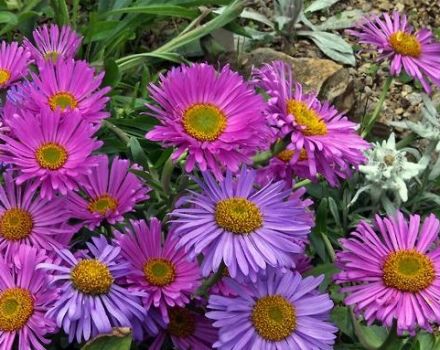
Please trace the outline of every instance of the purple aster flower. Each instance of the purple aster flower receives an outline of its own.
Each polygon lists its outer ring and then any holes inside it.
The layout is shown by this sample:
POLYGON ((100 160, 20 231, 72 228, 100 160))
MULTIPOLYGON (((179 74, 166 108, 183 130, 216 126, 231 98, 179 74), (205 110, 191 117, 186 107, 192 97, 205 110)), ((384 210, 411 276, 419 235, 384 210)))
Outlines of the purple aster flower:
POLYGON ((0 145, 0 149, 3 153, 2 160, 12 165, 14 169, 20 170, 15 182, 19 185, 28 180, 33 179, 41 185, 40 192, 41 197, 51 199, 56 192, 64 195, 68 192, 77 188, 76 181, 81 175, 91 173, 93 167, 97 165, 95 157, 91 156, 92 151, 100 147, 101 142, 91 137, 96 129, 83 120, 77 111, 66 114, 62 119, 58 112, 42 111, 40 115, 35 116, 32 112, 26 111, 19 115, 15 114, 11 129, 11 135, 0 134, 0 138, 6 143, 0 145))
POLYGON ((23 244, 50 251, 55 247, 61 248, 67 246, 71 238, 75 230, 66 223, 70 217, 65 209, 64 199, 55 198, 50 201, 40 198, 37 194, 38 183, 30 181, 20 185, 16 185, 11 171, 6 171, 3 175, 4 185, 0 185, 0 250, 4 255, 8 261, 15 255, 15 251, 23 244))
POLYGON ((352 167, 356 167, 366 161, 362 152, 370 146, 356 133, 357 125, 351 122, 333 106, 327 102, 321 103, 314 94, 304 94, 301 85, 293 81, 291 67, 282 61, 277 61, 260 69, 253 72, 258 85, 267 92, 270 98, 268 102, 268 119, 274 130, 276 137, 281 138, 290 135, 291 143, 287 146, 287 150, 278 155, 281 161, 287 161, 293 166, 285 173, 288 177, 292 172, 315 181, 318 174, 322 174, 333 187, 339 184, 338 178, 344 179, 351 176, 352 167))
POLYGON ((393 75, 399 75, 403 70, 410 76, 420 81, 426 92, 430 93, 431 91, 429 80, 440 87, 440 43, 435 41, 433 33, 429 30, 425 28, 415 32, 412 27, 408 25, 407 16, 396 11, 392 15, 385 13, 380 16, 373 16, 363 21, 357 30, 350 30, 349 33, 357 37, 360 43, 368 44, 376 47, 380 54, 379 60, 390 60, 390 73, 393 75))
POLYGON ((211 350, 213 344, 218 338, 218 331, 212 326, 212 322, 204 316, 187 308, 175 307, 169 309, 168 312, 170 319, 169 323, 164 323, 162 319, 157 319, 161 329, 151 345, 150 344, 149 350, 160 350, 167 337, 169 337, 176 350, 211 350))
POLYGON ((43 251, 29 246, 23 245, 17 250, 15 258, 17 263, 11 266, 2 259, 0 259, 0 340, 1 350, 11 350, 15 340, 18 336, 18 349, 35 350, 43 350, 47 349, 43 344, 51 343, 45 336, 56 331, 56 325, 53 319, 45 315, 46 311, 51 307, 58 297, 57 289, 49 288, 50 277, 46 272, 36 269, 37 264, 48 260, 43 251))
POLYGON ((33 31, 33 35, 35 46, 26 38, 23 39, 24 47, 28 49, 31 52, 32 56, 40 65, 47 61, 56 62, 59 58, 64 59, 73 59, 81 43, 81 37, 69 26, 62 26, 61 28, 55 24, 46 25, 46 24, 39 27, 33 31))
POLYGON ((149 225, 144 221, 131 221, 131 226, 125 230, 125 234, 115 231, 116 240, 121 248, 123 257, 130 262, 130 271, 126 274, 127 281, 132 290, 146 292, 143 303, 147 310, 153 306, 158 308, 165 322, 170 321, 167 311, 168 307, 178 306, 182 307, 190 301, 190 297, 200 285, 200 270, 197 263, 188 259, 183 249, 178 249, 175 237, 170 233, 162 244, 161 222, 155 218, 152 218, 149 225))
POLYGON ((9 44, 3 41, 0 47, 0 88, 4 88, 8 86, 12 83, 24 77, 28 72, 28 66, 30 63, 30 52, 19 46, 17 42, 13 42, 9 44))
POLYGON ((203 253, 202 272, 205 277, 212 271, 216 272, 223 261, 228 268, 230 276, 234 278, 238 275, 248 276, 254 279, 259 271, 265 269, 267 265, 289 267, 293 265, 291 253, 302 253, 302 248, 295 240, 306 239, 313 223, 310 213, 305 209, 302 201, 296 198, 288 199, 292 192, 286 188, 284 181, 269 183, 260 189, 255 188, 255 171, 243 167, 241 173, 233 179, 232 173, 228 171, 223 182, 217 183, 209 172, 203 174, 204 181, 197 181, 203 192, 193 194, 185 200, 193 205, 175 209, 171 214, 174 218, 175 228, 175 233, 180 236, 178 246, 185 246, 186 251, 190 251, 192 256, 203 253))
POLYGON ((203 171, 210 169, 218 179, 222 176, 222 169, 226 168, 234 172, 238 170, 241 163, 249 161, 251 156, 259 150, 267 147, 267 130, 265 118, 262 112, 265 108, 263 99, 248 85, 238 73, 234 72, 226 65, 219 73, 212 66, 205 64, 193 64, 172 69, 166 76, 161 76, 160 86, 151 85, 149 89, 151 97, 159 106, 147 105, 152 110, 151 115, 158 119, 161 125, 148 132, 146 136, 149 140, 162 142, 166 146, 173 146, 177 147, 171 158, 176 159, 186 151, 188 152, 185 170, 191 172, 196 162, 199 169, 203 171))
POLYGON ((42 263, 39 268, 55 272, 54 286, 60 287, 61 294, 59 299, 52 308, 48 311, 47 315, 56 319, 57 325, 62 328, 69 336, 69 342, 75 338, 79 342, 103 333, 111 333, 113 327, 134 327, 145 320, 145 311, 140 302, 141 293, 130 292, 118 282, 129 273, 131 268, 128 262, 122 260, 120 256, 121 249, 108 244, 105 237, 101 236, 92 238, 92 243, 87 243, 88 251, 81 251, 75 256, 67 249, 57 251, 59 257, 63 260, 63 264, 42 263))
POLYGON ((111 89, 107 87, 100 89, 104 73, 103 72, 95 76, 95 70, 88 65, 85 61, 76 61, 72 59, 58 60, 55 64, 50 61, 45 63, 41 66, 39 74, 31 73, 33 83, 28 85, 25 91, 26 95, 24 101, 25 108, 38 113, 41 108, 49 108, 53 111, 58 111, 64 114, 69 111, 73 110, 77 110, 84 119, 91 123, 96 123, 103 119, 108 117, 109 113, 104 111, 108 98, 104 95, 111 89))
POLYGON ((420 215, 411 215, 408 220, 399 212, 393 217, 382 218, 377 215, 374 228, 365 222, 361 222, 350 238, 340 240, 343 250, 337 254, 337 265, 342 271, 335 276, 336 283, 355 283, 355 285, 343 287, 341 291, 350 294, 345 300, 346 305, 354 305, 356 313, 362 313, 368 324, 372 324, 376 319, 389 327, 393 324, 393 319, 397 320, 398 333, 408 331, 414 334, 417 327, 432 331, 430 323, 440 321, 440 248, 433 244, 437 238, 440 228, 440 223, 434 214, 429 215, 421 225, 420 215))
POLYGON ((109 168, 109 160, 107 156, 100 156, 97 160, 98 166, 93 171, 79 181, 85 196, 78 195, 78 193, 70 192, 67 197, 68 203, 68 209, 72 217, 79 219, 92 230, 100 225, 104 219, 111 224, 124 220, 123 215, 133 210, 135 204, 150 198, 147 194, 149 188, 143 186, 143 183, 133 174, 129 172, 130 168, 130 161, 115 157, 109 168))
POLYGON ((253 283, 246 284, 244 289, 240 284, 230 279, 229 283, 237 292, 238 297, 230 297, 211 295, 209 299, 208 309, 212 309, 205 316, 214 320, 213 326, 219 328, 219 340, 214 344, 214 348, 250 350, 255 349, 264 350, 268 349, 287 350, 318 349, 332 350, 337 328, 328 322, 329 312, 334 305, 327 294, 320 294, 317 289, 325 276, 303 278, 297 273, 290 272, 282 273, 270 268, 266 276, 253 283))

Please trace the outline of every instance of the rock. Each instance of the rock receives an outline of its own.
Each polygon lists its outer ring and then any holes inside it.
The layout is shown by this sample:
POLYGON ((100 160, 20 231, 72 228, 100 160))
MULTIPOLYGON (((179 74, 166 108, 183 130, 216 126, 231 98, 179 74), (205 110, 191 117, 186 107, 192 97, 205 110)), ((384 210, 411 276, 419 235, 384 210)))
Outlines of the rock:
POLYGON ((405 110, 402 108, 400 107, 395 110, 395 114, 399 115, 403 114, 405 110))
POLYGON ((310 58, 295 58, 281 52, 268 48, 259 48, 249 53, 246 53, 240 56, 239 61, 243 70, 248 74, 253 66, 258 67, 265 63, 269 63, 275 60, 281 60, 291 65, 295 79, 303 85, 305 92, 310 92, 314 91, 319 93, 319 98, 333 102, 340 112, 347 112, 354 106, 354 87, 351 76, 346 68, 328 59, 310 58))
POLYGON ((417 93, 412 93, 408 95, 407 94, 406 98, 411 105, 411 106, 415 106, 421 103, 422 102, 422 98, 421 94, 417 93))

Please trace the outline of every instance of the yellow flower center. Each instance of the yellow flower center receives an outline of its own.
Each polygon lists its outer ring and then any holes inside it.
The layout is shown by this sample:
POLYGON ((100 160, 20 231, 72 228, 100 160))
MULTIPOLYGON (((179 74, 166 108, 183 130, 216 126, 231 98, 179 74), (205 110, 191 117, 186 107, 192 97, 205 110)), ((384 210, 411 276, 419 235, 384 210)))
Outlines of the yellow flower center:
POLYGON ((154 258, 156 259, 151 259, 146 262, 144 266, 144 274, 147 281, 152 285, 161 287, 166 286, 172 283, 175 279, 175 268, 173 264, 168 260, 161 258, 154 258))
POLYGON ((398 31, 390 35, 389 40, 390 45, 391 45, 395 52, 402 55, 417 58, 421 55, 422 51, 422 47, 420 43, 415 35, 406 33, 401 31, 398 31))
POLYGON ((0 292, 0 331, 7 332, 13 332, 22 329, 26 324, 34 311, 34 300, 32 295, 28 290, 20 288, 11 288, 0 292))
POLYGON ((188 309, 176 307, 169 310, 169 316, 170 322, 168 325, 168 332, 173 336, 181 338, 185 338, 190 336, 194 334, 195 330, 196 321, 194 316, 188 309))
POLYGON ((38 162, 41 168, 52 170, 57 170, 61 168, 67 162, 68 156, 66 149, 62 146, 60 144, 56 143, 49 142, 42 145, 37 149, 35 155, 38 162))
MULTIPOLYGON (((282 161, 288 163, 292 158, 295 152, 296 151, 292 150, 285 149, 277 154, 276 157, 282 161)), ((301 149, 300 153, 299 160, 306 160, 308 159, 306 150, 305 149, 301 149)))
POLYGON ((184 111, 182 121, 185 132, 192 137, 200 141, 216 141, 226 128, 227 119, 223 112, 217 107, 211 104, 195 104, 184 111))
POLYGON ((59 108, 63 111, 67 108, 72 109, 76 108, 78 104, 78 102, 74 96, 74 95, 68 92, 60 92, 56 93, 50 97, 48 102, 50 106, 50 108, 54 111, 58 108, 59 108))
POLYGON ((238 234, 249 234, 262 226, 263 222, 262 214, 259 208, 252 202, 244 198, 238 197, 234 197, 219 201, 216 205, 215 212, 215 219, 217 224, 222 228, 230 232, 238 234))
POLYGON ((29 212, 19 208, 12 208, 5 211, 0 218, 0 234, 3 238, 8 240, 17 241, 25 238, 29 236, 32 231, 33 225, 33 221, 32 217, 29 212))
POLYGON ((251 316, 251 320, 258 334, 264 339, 270 341, 280 341, 286 338, 294 332, 296 325, 296 313, 292 304, 285 298, 279 295, 275 295, 273 296, 268 296, 258 299, 253 309, 251 316))
POLYGON ((50 51, 46 53, 45 52, 44 57, 45 61, 50 61, 54 63, 56 62, 59 56, 59 53, 55 51, 50 51))
POLYGON ((10 79, 11 75, 10 71, 9 71, 5 69, 0 68, 0 86, 3 85, 5 85, 10 79))
POLYGON ((287 101, 287 113, 292 115, 295 119, 296 123, 303 127, 302 133, 307 136, 318 136, 327 134, 327 126, 318 114, 312 109, 307 106, 304 102, 291 99, 287 101))
POLYGON ((104 215, 108 213, 109 212, 114 212, 118 206, 118 201, 113 197, 108 194, 104 194, 90 201, 88 205, 88 210, 92 213, 98 213, 102 215, 104 215))
POLYGON ((397 289, 404 292, 418 293, 431 285, 435 278, 435 271, 434 266, 430 258, 414 250, 403 250, 391 253, 386 258, 383 267, 383 281, 386 286, 397 289))
POLYGON ((73 286, 78 290, 85 294, 94 295, 107 294, 109 291, 114 281, 113 277, 108 267, 104 264, 96 259, 83 259, 72 269, 71 275, 73 286))

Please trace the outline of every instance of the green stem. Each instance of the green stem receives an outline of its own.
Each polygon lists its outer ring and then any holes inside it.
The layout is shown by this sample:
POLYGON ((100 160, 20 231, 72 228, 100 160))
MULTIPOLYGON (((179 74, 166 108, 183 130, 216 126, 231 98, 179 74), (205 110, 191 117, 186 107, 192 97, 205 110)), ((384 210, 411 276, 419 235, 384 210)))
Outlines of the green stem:
POLYGON ((325 245, 330 257, 332 262, 334 262, 336 258, 336 254, 332 245, 328 237, 325 233, 321 232, 322 237, 325 245))
POLYGON ((216 272, 204 281, 197 291, 196 290, 196 295, 201 296, 207 296, 209 291, 211 287, 217 283, 223 276, 226 267, 224 263, 222 262, 217 272, 216 272))
POLYGON ((121 129, 112 123, 107 120, 104 120, 102 125, 106 127, 112 132, 123 142, 124 142, 127 146, 130 141, 130 137, 121 129))
POLYGON ((402 342, 397 333, 397 323, 395 320, 392 327, 389 331, 388 336, 384 343, 380 346, 378 350, 397 350, 401 349, 402 345, 402 342))
POLYGON ((161 178, 161 182, 164 193, 169 194, 170 190, 170 182, 171 178, 174 168, 174 163, 171 158, 170 156, 167 161, 165 163, 162 170, 161 178))
POLYGON ((379 116, 383 106, 383 104, 385 100, 391 85, 393 81, 393 77, 389 76, 386 80, 382 88, 381 94, 380 95, 379 100, 371 116, 368 120, 361 134, 362 137, 366 137, 369 133, 373 127, 379 116))
POLYGON ((305 186, 313 182, 309 179, 306 179, 302 180, 294 184, 293 189, 297 189, 301 187, 305 186))
POLYGON ((271 158, 279 153, 284 150, 285 150, 290 141, 291 137, 289 133, 284 139, 280 140, 279 140, 274 144, 272 146, 270 150, 268 151, 262 152, 258 154, 253 157, 253 164, 255 167, 258 166, 263 166, 267 164, 271 158))
POLYGON ((401 140, 396 144, 396 149, 401 149, 409 145, 416 140, 417 140, 417 136, 416 134, 411 132, 410 134, 409 134, 401 140))

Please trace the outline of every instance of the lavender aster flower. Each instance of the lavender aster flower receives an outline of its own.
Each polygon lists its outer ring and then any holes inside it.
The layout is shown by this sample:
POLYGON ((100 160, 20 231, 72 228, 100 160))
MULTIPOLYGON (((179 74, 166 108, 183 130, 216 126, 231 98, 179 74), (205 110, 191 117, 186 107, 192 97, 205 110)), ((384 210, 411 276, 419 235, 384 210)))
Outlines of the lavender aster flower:
POLYGON ((28 66, 30 62, 30 53, 22 47, 19 46, 17 42, 13 42, 9 44, 3 41, 0 47, 0 89, 7 87, 12 83, 18 80, 27 75, 28 71, 28 66))
POLYGON ((48 312, 47 315, 56 319, 57 325, 62 328, 69 336, 69 342, 75 338, 78 342, 89 339, 101 333, 110 333, 113 327, 132 327, 144 321, 145 311, 140 303, 140 294, 132 291, 130 292, 124 287, 119 284, 120 280, 130 272, 130 264, 120 259, 120 248, 109 245, 104 236, 92 238, 93 243, 87 243, 88 251, 82 251, 75 257, 67 248, 57 252, 64 264, 41 263, 39 268, 57 273, 53 285, 60 288, 61 294, 60 298, 48 312))
POLYGON ((438 238, 440 227, 440 222, 433 214, 429 215, 421 225, 420 215, 411 215, 408 220, 398 211, 395 216, 383 218, 376 216, 374 228, 365 222, 361 222, 350 238, 341 240, 343 251, 337 253, 337 265, 342 271, 335 276, 336 283, 354 283, 354 285, 344 287, 341 291, 350 294, 345 300, 346 305, 354 305, 356 313, 362 313, 368 324, 372 323, 377 320, 390 327, 396 319, 399 334, 408 331, 413 334, 418 326, 432 332, 431 323, 439 323, 440 316, 440 248, 433 244, 438 238))
POLYGON ((32 32, 35 43, 35 46, 30 42, 28 38, 24 38, 24 47, 28 49, 31 52, 32 56, 40 65, 47 61, 55 62, 59 59, 70 59, 74 57, 81 43, 81 37, 69 26, 62 26, 61 28, 55 24, 45 25, 39 27, 32 32))
POLYGON ((125 234, 116 231, 116 240, 121 248, 123 257, 130 262, 130 270, 126 276, 130 289, 145 292, 146 296, 142 298, 145 308, 149 309, 153 306, 158 308, 165 322, 169 322, 167 307, 178 306, 182 307, 190 301, 190 297, 200 285, 200 272, 197 262, 188 259, 183 250, 176 247, 177 242, 172 233, 168 235, 163 244, 161 242, 161 222, 153 217, 148 226, 145 221, 131 221, 131 227, 127 229, 125 234))
POLYGON ((252 88, 244 82, 242 77, 227 66, 218 73, 212 66, 205 64, 194 64, 171 69, 166 76, 161 76, 160 86, 152 85, 149 89, 151 96, 158 106, 150 105, 151 115, 155 117, 160 121, 161 125, 148 132, 146 136, 149 140, 162 142, 166 146, 173 146, 178 147, 171 158, 176 159, 188 150, 188 154, 185 170, 191 172, 196 163, 200 170, 204 171, 208 169, 219 179, 222 175, 222 169, 226 168, 234 172, 238 170, 241 163, 249 161, 251 156, 261 149, 266 147, 267 141, 267 129, 263 115, 264 103, 261 97, 254 92, 252 88))
POLYGON ((3 153, 2 160, 10 164, 20 172, 15 182, 19 185, 28 180, 33 179, 41 185, 40 192, 41 197, 51 199, 56 192, 64 195, 69 191, 77 188, 76 180, 82 175, 91 172, 93 167, 97 165, 96 160, 90 154, 99 147, 102 143, 91 137, 96 129, 81 119, 79 112, 70 112, 61 119, 59 112, 41 111, 40 115, 36 116, 31 112, 27 111, 19 115, 14 115, 14 120, 11 124, 11 135, 0 134, 0 139, 6 143, 0 145, 0 149, 3 153))
POLYGON ((89 174, 85 176, 79 181, 85 196, 82 196, 74 192, 69 193, 67 199, 69 211, 73 217, 79 219, 92 230, 101 224, 103 219, 112 224, 124 220, 123 215, 133 210, 135 204, 148 199, 147 193, 149 188, 143 186, 142 182, 133 174, 129 172, 131 162, 115 157, 109 168, 109 160, 107 156, 101 156, 97 158, 98 166, 89 174))
POLYGON ((215 295, 211 295, 209 300, 207 317, 216 321, 212 324, 219 329, 219 340, 214 344, 214 348, 250 350, 254 349, 265 350, 273 349, 280 350, 292 350, 313 349, 332 350, 337 328, 328 322, 329 312, 334 305, 327 294, 321 294, 316 290, 324 277, 309 277, 302 279, 298 273, 289 272, 283 273, 270 269, 265 277, 260 279, 255 283, 247 283, 243 289, 237 282, 230 280, 230 285, 237 290, 237 297, 227 297, 215 295))
POLYGON ((194 193, 185 200, 193 206, 176 208, 171 214, 174 218, 175 233, 181 237, 177 245, 182 246, 193 255, 203 253, 202 272, 205 277, 212 271, 217 271, 222 261, 227 265, 231 277, 235 278, 239 273, 244 275, 253 277, 267 266, 292 266, 294 261, 290 258, 292 253, 301 253, 302 249, 294 240, 305 240, 313 223, 310 214, 305 208, 301 200, 296 198, 290 199, 291 190, 286 188, 284 182, 269 183, 259 190, 255 189, 255 171, 243 169, 239 175, 234 179, 230 171, 226 173, 226 178, 218 184, 209 172, 203 175, 204 181, 198 181, 202 193, 194 193))
POLYGON ((17 250, 15 258, 16 262, 12 267, 2 259, 0 259, 0 340, 1 350, 11 350, 18 336, 18 349, 35 350, 46 350, 45 344, 51 343, 45 336, 56 331, 54 319, 45 315, 46 312, 58 298, 58 289, 48 287, 51 277, 46 272, 36 269, 37 264, 47 260, 44 251, 24 245, 17 250))
POLYGON ((266 65, 261 69, 253 71, 258 86, 265 90, 270 98, 268 102, 268 118, 273 127, 276 138, 283 138, 290 134, 291 142, 287 148, 288 153, 278 154, 282 161, 288 161, 293 166, 292 170, 299 169, 299 175, 315 180, 318 174, 322 174, 333 187, 339 184, 338 178, 348 178, 351 174, 351 170, 366 161, 362 152, 370 146, 356 133, 357 125, 351 122, 333 106, 327 102, 321 103, 314 94, 304 94, 301 85, 293 81, 291 67, 280 60, 266 65), (308 168, 304 169, 304 161, 307 161, 308 168))
POLYGON ((429 93, 431 92, 429 80, 440 87, 440 43, 435 41, 433 33, 429 30, 425 28, 416 32, 408 25, 407 16, 395 11, 392 15, 385 13, 380 16, 373 16, 363 21, 357 30, 352 30, 348 32, 357 37, 360 43, 362 43, 374 46, 380 54, 379 60, 390 60, 390 73, 393 75, 399 75, 403 70, 410 76, 420 81, 424 89, 429 93))

